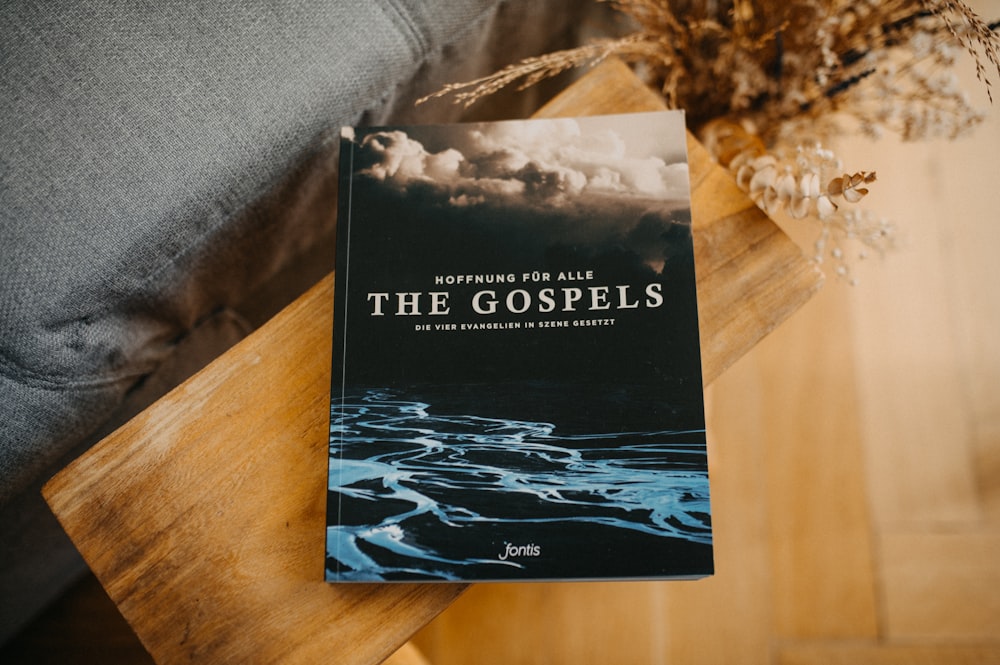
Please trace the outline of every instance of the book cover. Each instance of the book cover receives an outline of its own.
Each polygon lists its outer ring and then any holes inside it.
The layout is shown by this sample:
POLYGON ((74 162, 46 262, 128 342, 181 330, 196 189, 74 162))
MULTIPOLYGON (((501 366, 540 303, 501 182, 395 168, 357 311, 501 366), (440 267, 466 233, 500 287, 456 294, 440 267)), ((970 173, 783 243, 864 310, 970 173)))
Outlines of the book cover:
POLYGON ((680 111, 609 116, 450 125, 343 129, 342 133, 334 320, 326 550, 327 581, 436 581, 652 579, 705 576, 714 569, 684 117, 680 111))

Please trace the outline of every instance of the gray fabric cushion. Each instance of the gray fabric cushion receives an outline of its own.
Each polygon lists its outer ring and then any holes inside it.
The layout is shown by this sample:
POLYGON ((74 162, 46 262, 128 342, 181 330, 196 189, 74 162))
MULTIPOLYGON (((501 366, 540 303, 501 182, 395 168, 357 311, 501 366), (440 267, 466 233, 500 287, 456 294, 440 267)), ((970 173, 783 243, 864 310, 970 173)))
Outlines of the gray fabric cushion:
POLYGON ((0 553, 0 596, 25 617, 50 595, 60 567, 79 566, 78 559, 52 554, 51 579, 45 580, 47 542, 66 550, 66 541, 51 537, 55 523, 24 516, 24 506, 42 510, 36 491, 43 478, 88 444, 130 392, 179 348, 178 341, 215 313, 238 302, 317 243, 329 243, 335 221, 335 138, 341 124, 455 120, 460 109, 442 102, 413 109, 412 100, 446 82, 480 76, 515 59, 553 49, 574 20, 573 0, 538 3, 527 0, 250 0, 238 3, 10 0, 0 4, 0 532, 13 539, 0 553), (10 558, 31 557, 39 579, 8 572, 21 570, 10 558), (26 504, 18 495, 27 490, 36 497, 26 504))
POLYGON ((317 1, 216 3, 34 2, 14 0, 0 9, 0 175, 0 224, 3 252, 0 268, 0 505, 84 432, 94 429, 128 388, 160 362, 176 338, 214 307, 234 301, 314 239, 333 218, 289 225, 249 206, 311 160, 324 159, 323 146, 338 125, 376 118, 391 99, 449 44, 479 30, 492 16, 496 0, 388 0, 350 3, 317 1))

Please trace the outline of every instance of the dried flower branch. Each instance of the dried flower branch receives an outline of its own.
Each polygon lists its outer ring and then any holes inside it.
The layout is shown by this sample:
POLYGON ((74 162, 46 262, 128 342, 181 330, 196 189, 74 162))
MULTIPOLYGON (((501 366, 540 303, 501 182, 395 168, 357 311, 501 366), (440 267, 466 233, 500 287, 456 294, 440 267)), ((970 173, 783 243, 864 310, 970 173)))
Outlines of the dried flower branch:
POLYGON ((780 145, 769 151, 758 137, 740 125, 724 119, 708 122, 702 129, 701 135, 705 145, 718 161, 735 175, 737 183, 759 207, 774 218, 784 214, 794 220, 812 218, 819 224, 819 235, 816 241, 814 260, 822 264, 827 257, 833 260, 835 274, 853 282, 850 267, 850 258, 862 260, 874 253, 882 255, 895 244, 895 229, 891 223, 868 212, 852 209, 850 205, 860 202, 869 192, 869 186, 877 180, 876 172, 859 171, 853 174, 844 174, 842 164, 832 151, 815 142, 797 145, 792 150, 780 145), (854 252, 850 249, 853 244, 861 244, 860 250, 854 252))
POLYGON ((778 4, 743 0, 602 0, 632 21, 632 32, 621 37, 599 40, 576 48, 527 59, 482 79, 448 86, 429 97, 449 96, 467 106, 515 82, 524 88, 574 67, 591 66, 613 55, 635 65, 648 82, 661 92, 669 107, 685 109, 689 126, 762 208, 773 214, 781 210, 793 217, 819 220, 821 241, 845 255, 840 242, 855 239, 868 248, 885 249, 891 228, 885 222, 851 208, 864 198, 875 179, 875 172, 845 170, 824 146, 837 136, 852 132, 875 137, 889 131, 909 140, 959 136, 983 120, 952 72, 959 52, 966 51, 975 63, 977 77, 992 102, 992 79, 1000 75, 1000 45, 995 24, 987 24, 961 0, 786 0, 778 4))

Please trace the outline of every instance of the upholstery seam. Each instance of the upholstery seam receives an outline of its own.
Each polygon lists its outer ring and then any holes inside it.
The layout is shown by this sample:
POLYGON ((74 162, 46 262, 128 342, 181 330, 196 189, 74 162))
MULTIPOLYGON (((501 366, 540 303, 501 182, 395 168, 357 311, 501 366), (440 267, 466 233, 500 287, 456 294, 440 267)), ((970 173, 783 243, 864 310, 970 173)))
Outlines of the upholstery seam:
MULTIPOLYGON (((427 38, 423 31, 419 29, 413 15, 397 0, 386 0, 388 6, 392 11, 395 17, 387 16, 391 21, 404 29, 409 36, 409 40, 417 46, 418 56, 417 60, 422 61, 427 57, 429 50, 427 38)), ((378 4, 378 8, 382 11, 383 15, 389 15, 385 7, 378 4)))
POLYGON ((90 374, 77 379, 49 372, 40 372, 12 359, 6 351, 0 350, 0 375, 12 382, 34 388, 50 390, 66 391, 80 388, 91 389, 99 389, 113 386, 124 381, 134 380, 146 375, 152 370, 146 370, 110 375, 90 374))

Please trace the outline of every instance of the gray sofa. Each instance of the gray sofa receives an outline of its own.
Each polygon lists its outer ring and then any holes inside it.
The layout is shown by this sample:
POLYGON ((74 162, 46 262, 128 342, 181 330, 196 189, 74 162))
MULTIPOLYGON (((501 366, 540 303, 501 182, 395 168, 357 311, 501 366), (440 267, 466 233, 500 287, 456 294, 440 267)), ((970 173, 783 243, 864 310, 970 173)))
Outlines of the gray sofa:
MULTIPOLYGON (((342 124, 453 121, 461 109, 441 101, 415 108, 412 100, 446 82, 485 74, 517 58, 561 47, 574 39, 581 2, 513 0, 288 0, 221 3, 11 0, 0 5, 0 644, 85 570, 84 565, 41 500, 40 487, 52 474, 112 429, 243 336, 333 267, 335 135, 342 124)), ((530 108, 509 106, 494 115, 525 115, 530 108)))

